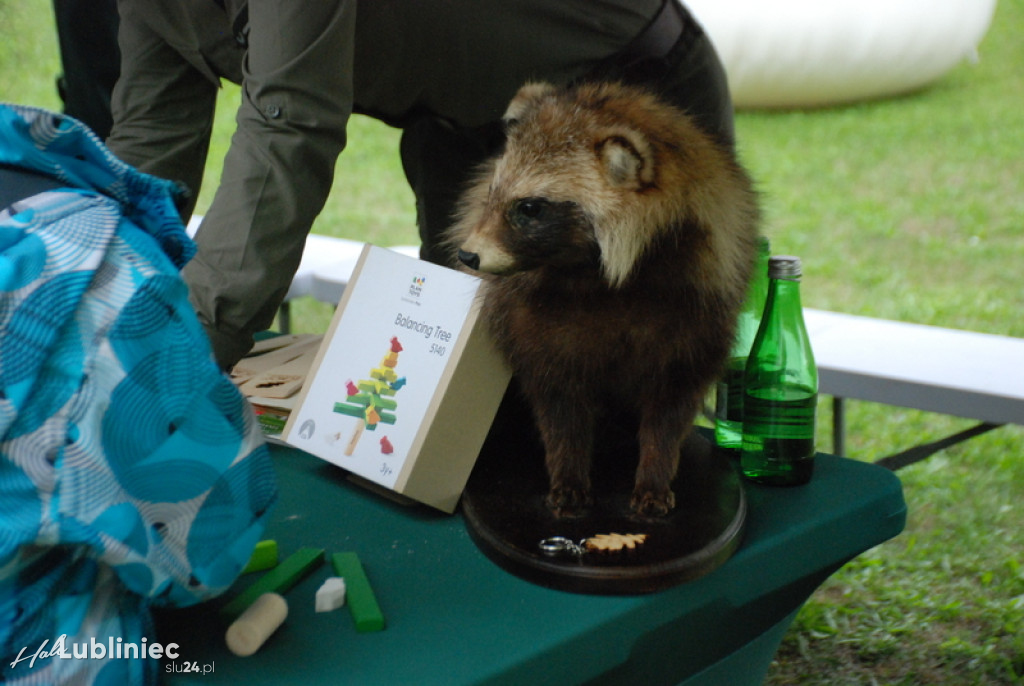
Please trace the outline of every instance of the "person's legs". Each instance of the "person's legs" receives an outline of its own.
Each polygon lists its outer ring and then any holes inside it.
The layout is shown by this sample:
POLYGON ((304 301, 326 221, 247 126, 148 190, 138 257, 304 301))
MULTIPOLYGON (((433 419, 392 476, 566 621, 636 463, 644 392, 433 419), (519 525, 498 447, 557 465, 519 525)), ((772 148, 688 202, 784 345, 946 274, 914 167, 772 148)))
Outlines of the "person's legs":
POLYGON ((110 101, 111 93, 120 71, 120 54, 117 37, 119 20, 116 0, 52 0, 60 48, 63 74, 58 78, 58 92, 64 104, 64 113, 85 123, 103 140, 109 135, 112 124, 110 101))
POLYGON ((416 198, 418 224, 421 240, 421 259, 452 267, 452 260, 439 243, 443 233, 450 225, 460 196, 477 166, 500 149, 504 138, 500 123, 473 129, 460 128, 436 117, 425 116, 416 118, 404 127, 401 142, 401 158, 406 176, 416 198))

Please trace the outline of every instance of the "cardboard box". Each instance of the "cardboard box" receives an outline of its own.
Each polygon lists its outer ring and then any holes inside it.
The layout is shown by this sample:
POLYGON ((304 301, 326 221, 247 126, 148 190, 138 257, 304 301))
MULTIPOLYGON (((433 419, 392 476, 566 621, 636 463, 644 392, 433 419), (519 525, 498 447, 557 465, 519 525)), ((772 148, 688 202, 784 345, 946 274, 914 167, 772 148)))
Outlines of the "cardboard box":
POLYGON ((362 253, 281 437, 285 442, 324 459, 378 485, 448 513, 454 512, 511 376, 479 315, 478 278, 367 244, 362 253))

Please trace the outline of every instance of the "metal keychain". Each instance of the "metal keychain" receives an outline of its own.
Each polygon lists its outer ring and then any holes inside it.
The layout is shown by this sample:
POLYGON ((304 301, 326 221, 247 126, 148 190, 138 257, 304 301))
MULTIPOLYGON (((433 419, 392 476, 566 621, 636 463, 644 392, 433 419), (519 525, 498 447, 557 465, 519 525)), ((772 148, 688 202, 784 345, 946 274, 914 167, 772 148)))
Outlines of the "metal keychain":
POLYGON ((540 541, 538 545, 543 554, 550 555, 568 554, 576 556, 580 556, 587 552, 585 545, 586 538, 582 539, 577 543, 567 537, 559 536, 555 536, 546 538, 540 541))

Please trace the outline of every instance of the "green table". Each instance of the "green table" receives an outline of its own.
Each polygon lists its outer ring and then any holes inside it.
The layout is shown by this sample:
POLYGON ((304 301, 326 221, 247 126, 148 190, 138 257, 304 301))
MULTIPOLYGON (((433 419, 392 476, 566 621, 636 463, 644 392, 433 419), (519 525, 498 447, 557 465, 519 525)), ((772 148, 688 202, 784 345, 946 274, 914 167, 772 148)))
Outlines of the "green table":
MULTIPOLYGON (((808 486, 785 490, 747 484, 750 510, 743 544, 726 564, 706 577, 654 594, 631 596, 592 596, 552 590, 519 579, 490 562, 470 540, 460 514, 445 515, 421 506, 399 505, 349 482, 342 470, 299 451, 275 445, 272 450, 281 483, 281 498, 266 536, 278 540, 282 557, 306 545, 333 552, 354 551, 359 554, 388 623, 385 631, 357 634, 347 609, 315 614, 314 592, 332 571, 326 564, 286 594, 290 607, 288 620, 254 657, 238 658, 227 652, 216 613, 220 601, 158 617, 159 641, 180 643, 179 658, 171 668, 212 666, 212 674, 166 673, 167 684, 353 684, 359 686, 489 684, 723 684, 760 684, 792 617, 816 587, 849 559, 901 532, 907 512, 898 478, 883 467, 819 454, 814 480, 808 486)), ((237 582, 240 590, 257 577, 249 574, 237 582)))

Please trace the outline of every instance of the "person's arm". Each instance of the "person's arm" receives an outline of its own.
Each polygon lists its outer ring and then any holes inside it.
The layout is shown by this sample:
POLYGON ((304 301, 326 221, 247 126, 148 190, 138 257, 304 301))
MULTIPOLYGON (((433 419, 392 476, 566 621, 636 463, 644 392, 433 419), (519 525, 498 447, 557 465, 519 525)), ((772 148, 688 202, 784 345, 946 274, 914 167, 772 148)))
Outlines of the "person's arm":
POLYGON ((191 192, 182 215, 187 218, 192 212, 202 179, 211 135, 218 85, 212 75, 200 72, 151 28, 145 18, 154 11, 130 0, 121 0, 119 4, 120 22, 119 41, 122 57, 121 74, 112 95, 113 129, 106 143, 119 158, 140 170, 159 177, 184 183, 191 192))
POLYGON ((353 101, 352 79, 355 32, 355 2, 351 0, 321 0, 311 3, 282 0, 249 3, 248 49, 243 70, 242 100, 237 116, 237 127, 224 163, 220 186, 197 237, 200 252, 184 271, 193 302, 208 333, 219 361, 228 368, 251 347, 253 333, 269 327, 299 265, 306 236, 330 193, 336 159, 346 143, 345 132, 353 101))

